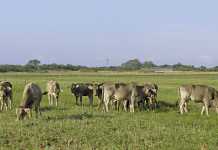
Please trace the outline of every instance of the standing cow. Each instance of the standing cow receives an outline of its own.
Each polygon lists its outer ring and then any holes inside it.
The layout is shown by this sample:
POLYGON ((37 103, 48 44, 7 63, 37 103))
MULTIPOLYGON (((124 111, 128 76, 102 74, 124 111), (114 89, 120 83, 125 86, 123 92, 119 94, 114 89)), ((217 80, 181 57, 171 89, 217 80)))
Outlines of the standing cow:
POLYGON ((36 114, 36 118, 38 118, 38 114, 39 112, 41 116, 40 108, 40 104, 42 97, 42 96, 47 94, 47 92, 43 93, 42 92, 40 88, 37 84, 33 83, 30 83, 26 85, 23 92, 23 96, 22 101, 20 107, 19 107, 16 112, 18 121, 23 119, 28 115, 30 119, 32 117, 32 113, 31 110, 34 109, 36 114))
POLYGON ((133 84, 115 83, 116 84, 110 83, 108 84, 104 84, 103 87, 103 97, 104 109, 107 113, 109 109, 109 107, 108 109, 109 104, 114 104, 112 103, 116 102, 118 106, 118 108, 120 103, 123 103, 124 109, 126 112, 127 110, 127 103, 129 103, 130 108, 130 112, 134 112, 134 107, 137 106, 144 106, 144 102, 145 98, 150 97, 151 97, 153 93, 151 89, 145 86, 141 86, 133 83, 133 84))
POLYGON ((48 95, 49 105, 53 105, 55 103, 56 106, 58 106, 59 96, 61 91, 60 86, 61 85, 57 82, 53 80, 49 81, 48 80, 47 87, 48 95))
POLYGON ((73 83, 71 86, 71 91, 72 95, 74 95, 76 99, 76 105, 78 105, 78 99, 80 99, 80 105, 82 105, 82 98, 83 96, 87 96, 89 99, 89 104, 92 105, 93 105, 93 94, 94 88, 93 84, 87 83, 73 83))
POLYGON ((191 100, 197 103, 203 103, 201 114, 202 115, 203 115, 205 110, 206 110, 206 115, 208 115, 209 107, 213 106, 216 108, 216 112, 218 112, 218 92, 212 87, 211 87, 204 85, 182 85, 184 86, 180 86, 178 90, 180 99, 179 108, 180 109, 180 113, 183 114, 184 112, 188 112, 187 105, 189 100, 191 100))
POLYGON ((2 112, 5 106, 5 110, 9 109, 7 108, 12 109, 12 94, 13 96, 12 89, 12 84, 10 82, 6 81, 1 81, 0 84, 0 109, 2 112))

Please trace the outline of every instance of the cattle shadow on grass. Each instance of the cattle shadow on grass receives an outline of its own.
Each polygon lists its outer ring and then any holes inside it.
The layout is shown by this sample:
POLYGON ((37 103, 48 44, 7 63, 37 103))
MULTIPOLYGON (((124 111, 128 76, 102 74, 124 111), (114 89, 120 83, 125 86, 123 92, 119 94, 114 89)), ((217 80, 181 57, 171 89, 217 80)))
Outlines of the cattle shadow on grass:
POLYGON ((41 112, 45 112, 53 110, 54 108, 50 106, 46 106, 41 108, 40 109, 41 112))
POLYGON ((158 103, 157 107, 158 111, 163 112, 167 112, 172 110, 172 109, 176 110, 178 108, 178 104, 176 103, 170 103, 166 101, 158 101, 158 103))
POLYGON ((110 115, 102 115, 104 114, 100 115, 101 114, 94 115, 90 113, 85 112, 80 114, 66 115, 55 117, 49 117, 45 120, 51 121, 50 120, 56 121, 65 120, 82 120, 96 118, 112 118, 112 116, 110 115))
POLYGON ((59 108, 55 106, 47 106, 40 108, 41 113, 42 112, 46 112, 54 110, 56 110, 63 111, 68 109, 66 108, 59 108))

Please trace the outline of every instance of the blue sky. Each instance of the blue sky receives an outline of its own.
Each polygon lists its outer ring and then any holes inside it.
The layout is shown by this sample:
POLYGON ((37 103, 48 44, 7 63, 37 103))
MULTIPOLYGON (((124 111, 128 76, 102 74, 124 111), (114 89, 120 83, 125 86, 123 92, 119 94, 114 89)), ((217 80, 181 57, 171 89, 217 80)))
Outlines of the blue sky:
POLYGON ((142 61, 147 60, 151 60, 158 64, 173 64, 179 62, 188 64, 214 66, 218 64, 218 8, 218 1, 192 0, 184 0, 180 1, 170 0, 91 0, 39 0, 35 1, 23 0, 0 0, 0 51, 2 56, 0 60, 0 64, 25 64, 29 59, 38 58, 44 63, 56 63, 95 66, 102 66, 106 64, 106 59, 109 59, 110 65, 117 65, 131 58, 138 58, 142 61))

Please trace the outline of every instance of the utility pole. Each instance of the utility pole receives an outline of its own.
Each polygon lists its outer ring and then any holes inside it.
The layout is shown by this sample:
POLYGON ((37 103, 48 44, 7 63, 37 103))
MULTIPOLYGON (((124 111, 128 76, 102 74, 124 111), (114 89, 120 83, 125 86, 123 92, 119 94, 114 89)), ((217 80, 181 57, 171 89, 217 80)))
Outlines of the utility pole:
POLYGON ((106 60, 106 66, 109 66, 110 61, 108 57, 106 60))

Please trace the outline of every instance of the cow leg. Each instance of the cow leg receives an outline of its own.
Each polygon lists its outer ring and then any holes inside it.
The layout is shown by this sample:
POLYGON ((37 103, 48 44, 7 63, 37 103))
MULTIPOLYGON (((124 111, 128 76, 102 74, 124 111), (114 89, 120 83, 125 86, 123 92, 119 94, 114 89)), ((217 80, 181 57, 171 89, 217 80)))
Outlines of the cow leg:
POLYGON ((7 112, 8 108, 8 102, 6 98, 5 100, 5 109, 7 112))
POLYGON ((36 116, 34 117, 38 118, 38 109, 39 108, 35 107, 35 114, 36 116))
POLYGON ((78 103, 78 98, 80 97, 76 96, 75 95, 76 101, 76 105, 80 105, 78 103))
POLYGON ((93 106, 93 96, 89 96, 89 102, 90 106, 93 106))
POLYGON ((49 105, 51 105, 51 96, 52 95, 48 94, 49 105))
POLYGON ((186 100, 185 99, 181 99, 180 102, 179 106, 180 108, 180 113, 183 114, 184 112, 184 106, 186 102, 186 100))
POLYGON ((141 107, 140 108, 141 110, 139 111, 144 111, 146 108, 145 100, 141 100, 140 103, 141 107))
POLYGON ((102 103, 103 105, 102 98, 99 102, 98 106, 98 110, 100 110, 102 107, 102 103))
POLYGON ((8 98, 9 108, 11 111, 12 107, 12 102, 11 98, 8 98))
POLYGON ((112 103, 114 104, 114 109, 118 111, 120 110, 120 101, 116 100, 112 103))
POLYGON ((202 115, 203 115, 205 110, 205 106, 202 106, 201 116, 202 115))
POLYGON ((209 106, 208 102, 204 102, 206 103, 203 105, 205 105, 206 115, 209 116, 209 106))
POLYGON ((145 102, 146 100, 146 108, 149 112, 150 108, 149 100, 146 98, 145 102))
POLYGON ((52 106, 53 104, 53 95, 50 95, 51 99, 50 100, 52 106))
POLYGON ((58 95, 55 94, 55 96, 56 106, 58 106, 58 95))
POLYGON ((35 108, 36 118, 38 118, 39 111, 39 107, 37 106, 35 106, 35 108))
POLYGON ((2 112, 5 108, 6 105, 4 100, 3 102, 2 108, 2 112))
POLYGON ((124 111, 127 112, 127 102, 129 101, 125 100, 123 102, 124 111))
POLYGON ((145 104, 144 100, 141 100, 137 102, 137 103, 139 110, 139 111, 143 111, 145 108, 145 104))
POLYGON ((131 96, 130 103, 130 107, 129 105, 130 109, 130 112, 134 112, 134 106, 135 100, 135 96, 134 98, 132 97, 131 96))
POLYGON ((108 112, 109 99, 109 98, 104 96, 105 98, 104 99, 104 103, 105 111, 108 112))
POLYGON ((4 103, 2 99, 0 102, 1 106, 0 110, 3 111, 4 105, 4 103))
POLYGON ((184 110, 186 114, 188 111, 187 106, 188 108, 188 103, 186 101, 184 104, 184 110))
POLYGON ((80 94, 80 104, 82 107, 82 96, 80 94))
POLYGON ((12 109, 12 105, 13 101, 12 93, 11 92, 10 101, 10 109, 12 109))
POLYGON ((55 102, 55 98, 53 94, 52 95, 51 98, 52 96, 52 102, 51 100, 53 106, 55 102))

